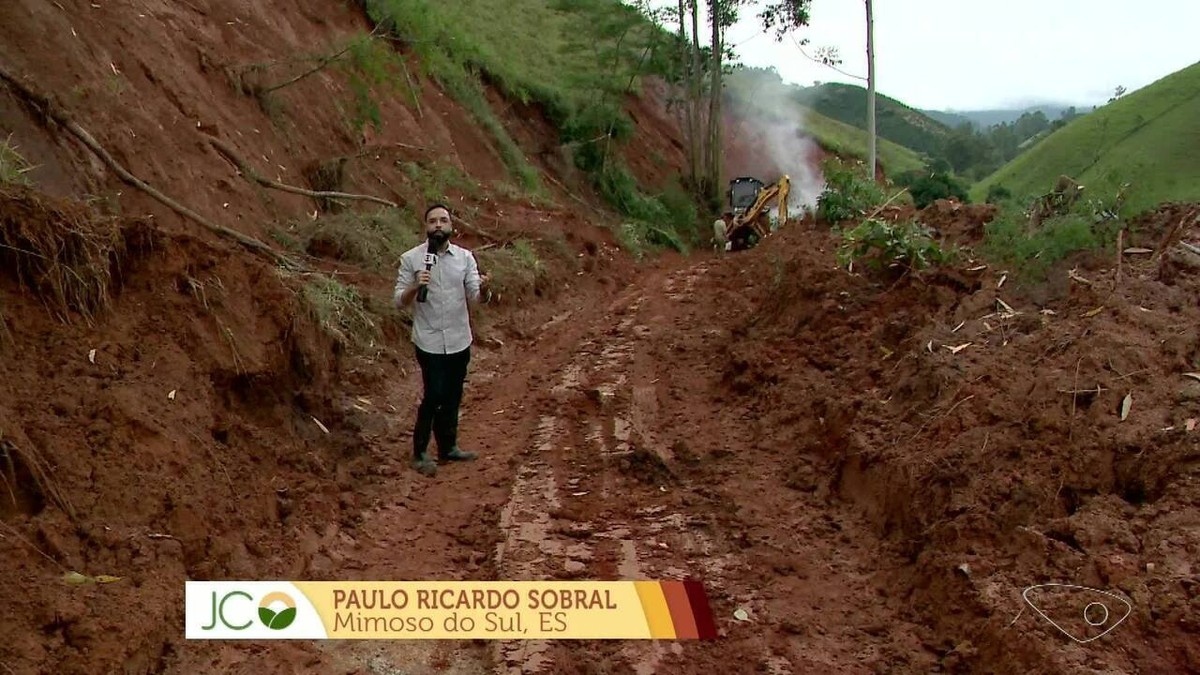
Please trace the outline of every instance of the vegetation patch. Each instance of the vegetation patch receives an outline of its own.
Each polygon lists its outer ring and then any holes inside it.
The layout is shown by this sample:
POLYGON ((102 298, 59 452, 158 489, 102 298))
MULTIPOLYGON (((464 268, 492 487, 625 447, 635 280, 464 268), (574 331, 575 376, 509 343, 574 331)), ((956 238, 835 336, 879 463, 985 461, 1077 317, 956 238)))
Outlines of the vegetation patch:
POLYGON ((27 175, 33 168, 18 151, 17 147, 13 144, 10 136, 0 142, 0 186, 20 185, 29 187, 33 184, 27 175))
POLYGON ((1047 217, 1035 226, 1031 224, 1031 213, 1021 202, 1011 199, 1002 201, 996 218, 986 225, 982 252, 988 258, 1037 277, 1042 276, 1051 265, 1077 252, 1110 248, 1115 245, 1119 232, 1126 225, 1117 214, 1121 198, 1119 194, 1110 199, 1094 199, 1080 200, 1065 213, 1047 217))
POLYGON ((449 191, 453 190, 464 195, 473 197, 479 195, 479 188, 475 181, 458 167, 442 162, 418 162, 406 161, 398 164, 426 202, 447 202, 450 198, 449 191))
POLYGON ((515 302, 529 295, 541 295, 547 287, 548 281, 547 267, 531 244, 527 240, 519 239, 510 246, 480 250, 474 252, 482 273, 488 275, 492 302, 498 303, 515 302))
POLYGON ((22 185, 0 185, 0 268, 49 303, 65 320, 70 311, 76 311, 89 319, 109 305, 116 266, 125 253, 125 241, 117 219, 98 215, 82 204, 53 199, 22 185))
POLYGON ((300 297, 309 313, 322 329, 343 347, 361 349, 375 346, 379 336, 379 327, 371 315, 361 294, 352 286, 343 283, 335 278, 321 274, 312 274, 301 288, 300 297))
POLYGON ((834 157, 826 160, 822 163, 826 187, 818 198, 817 215, 826 222, 836 223, 861 217, 870 210, 884 203, 886 198, 881 188, 870 176, 862 162, 848 162, 834 157))
MULTIPOLYGON (((533 0, 467 0, 451 3, 422 0, 367 0, 366 6, 371 18, 419 56, 425 72, 436 80, 491 133, 511 174, 525 190, 541 193, 539 176, 488 104, 482 83, 497 87, 509 99, 537 106, 560 133, 560 140, 603 197, 622 214, 634 219, 655 222, 659 229, 673 229, 670 204, 653 205, 660 197, 643 194, 617 156, 616 145, 631 138, 635 125, 622 108, 626 94, 637 91, 639 76, 648 74, 669 75, 676 57, 674 36, 658 27, 636 8, 614 0, 588 0, 544 2, 533 0)), ((682 236, 667 236, 665 240, 682 241, 682 236)))
POLYGON ((871 218, 844 232, 837 256, 839 265, 849 267, 858 262, 873 270, 896 268, 905 271, 924 269, 932 265, 946 262, 953 257, 938 244, 929 228, 915 221, 893 223, 883 220, 871 218))
POLYGON ((274 234, 275 239, 291 250, 304 252, 310 255, 354 263, 376 272, 392 272, 398 268, 401 254, 422 242, 419 216, 406 206, 399 209, 383 208, 373 212, 346 211, 312 220, 307 219, 294 221, 284 230, 277 230, 274 234))
POLYGON ((923 209, 938 200, 952 198, 964 203, 969 202, 967 186, 950 174, 945 172, 933 172, 919 177, 907 186, 912 197, 914 206, 919 209, 923 209))

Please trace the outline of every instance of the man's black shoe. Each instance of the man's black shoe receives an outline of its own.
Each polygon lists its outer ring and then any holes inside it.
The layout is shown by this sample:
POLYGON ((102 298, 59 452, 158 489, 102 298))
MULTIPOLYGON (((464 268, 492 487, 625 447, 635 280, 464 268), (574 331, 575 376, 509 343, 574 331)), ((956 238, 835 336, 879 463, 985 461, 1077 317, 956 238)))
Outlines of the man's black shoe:
POLYGON ((476 459, 477 457, 476 453, 463 451, 457 447, 453 447, 448 453, 439 453, 439 460, 444 461, 470 461, 476 459))
POLYGON ((431 477, 436 476, 437 470, 437 464, 429 459, 427 456, 422 456, 413 460, 413 468, 422 474, 431 477))

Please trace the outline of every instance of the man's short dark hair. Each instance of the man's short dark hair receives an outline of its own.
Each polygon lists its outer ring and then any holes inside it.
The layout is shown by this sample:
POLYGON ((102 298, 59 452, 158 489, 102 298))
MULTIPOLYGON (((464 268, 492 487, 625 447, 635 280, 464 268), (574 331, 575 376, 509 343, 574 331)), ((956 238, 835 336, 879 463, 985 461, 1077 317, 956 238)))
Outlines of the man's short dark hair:
POLYGON ((424 223, 428 218, 428 215, 434 210, 439 209, 437 208, 445 209, 449 215, 453 218, 453 213, 449 207, 441 203, 432 203, 426 210, 423 216, 422 222, 424 223))

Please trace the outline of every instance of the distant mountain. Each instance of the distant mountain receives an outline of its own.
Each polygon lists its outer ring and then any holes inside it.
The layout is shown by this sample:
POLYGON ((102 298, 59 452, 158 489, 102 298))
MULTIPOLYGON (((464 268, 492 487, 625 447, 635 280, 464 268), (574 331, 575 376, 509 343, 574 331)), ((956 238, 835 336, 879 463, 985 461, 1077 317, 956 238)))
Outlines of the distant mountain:
POLYGON ((1051 121, 1058 119, 1065 112, 1073 108, 1080 112, 1087 112, 1089 108, 1082 108, 1060 104, 1043 104, 1022 108, 977 110, 959 111, 938 111, 924 110, 920 112, 951 127, 958 127, 964 122, 969 122, 977 128, 983 129, 1003 123, 1013 123, 1025 113, 1041 112, 1051 121))
POLYGON ((975 200, 984 199, 992 186, 1001 186, 1022 198, 1048 193, 1059 175, 1067 175, 1083 183, 1093 198, 1112 199, 1123 182, 1130 183, 1127 206, 1133 213, 1165 201, 1200 201, 1200 124, 1200 61, 1068 123, 976 185, 971 192, 975 200))
POLYGON ((929 110, 921 110, 922 113, 952 128, 956 128, 965 123, 973 124, 970 118, 963 113, 929 110))
MULTIPOLYGON (((876 93, 876 129, 880 137, 926 155, 938 155, 942 153, 946 138, 951 130, 946 124, 893 98, 876 93)), ((867 100, 866 90, 860 86, 840 83, 825 83, 815 86, 797 88, 795 96, 797 102, 825 116, 852 126, 866 130, 867 100)))

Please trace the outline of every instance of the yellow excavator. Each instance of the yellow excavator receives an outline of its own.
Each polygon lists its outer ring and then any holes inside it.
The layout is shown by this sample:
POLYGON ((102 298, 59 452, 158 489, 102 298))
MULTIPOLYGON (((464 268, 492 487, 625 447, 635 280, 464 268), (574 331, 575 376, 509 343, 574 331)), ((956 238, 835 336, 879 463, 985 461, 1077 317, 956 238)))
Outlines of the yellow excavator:
POLYGON ((778 201, 778 221, 780 225, 786 223, 788 215, 787 202, 790 185, 790 178, 785 174, 775 183, 768 186, 756 178, 744 176, 731 180, 728 195, 733 217, 727 231, 728 250, 744 250, 754 246, 771 232, 768 207, 773 202, 778 201))

